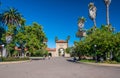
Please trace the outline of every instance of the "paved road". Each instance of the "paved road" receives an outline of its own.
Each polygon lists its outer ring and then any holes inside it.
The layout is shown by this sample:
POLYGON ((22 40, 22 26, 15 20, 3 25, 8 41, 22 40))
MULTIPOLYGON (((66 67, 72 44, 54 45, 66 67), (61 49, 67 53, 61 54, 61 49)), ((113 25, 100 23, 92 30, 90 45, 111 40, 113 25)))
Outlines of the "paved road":
POLYGON ((49 60, 38 60, 24 63, 14 64, 10 64, 0 65, 0 78, 120 78, 120 68, 116 67, 109 67, 97 66, 84 64, 80 64, 67 61, 66 58, 58 57, 60 58, 53 58, 49 60))

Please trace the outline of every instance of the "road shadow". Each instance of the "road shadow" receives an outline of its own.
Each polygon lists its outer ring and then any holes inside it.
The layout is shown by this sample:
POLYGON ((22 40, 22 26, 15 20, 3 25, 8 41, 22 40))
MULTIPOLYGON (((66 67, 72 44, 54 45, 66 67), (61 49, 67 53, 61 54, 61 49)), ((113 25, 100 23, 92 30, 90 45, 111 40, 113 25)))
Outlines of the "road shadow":
POLYGON ((71 59, 66 59, 68 62, 77 63, 77 60, 71 59))

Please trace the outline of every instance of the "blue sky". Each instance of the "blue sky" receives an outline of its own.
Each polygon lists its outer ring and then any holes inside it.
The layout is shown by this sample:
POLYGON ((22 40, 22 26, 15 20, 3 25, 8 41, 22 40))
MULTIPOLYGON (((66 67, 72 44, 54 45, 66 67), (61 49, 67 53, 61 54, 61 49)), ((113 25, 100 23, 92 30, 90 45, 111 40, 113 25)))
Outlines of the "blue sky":
MULTIPOLYGON (((71 38, 69 42, 69 46, 72 46, 74 42, 74 41, 78 41, 79 39, 75 37, 75 33, 76 33, 78 29, 77 22, 78 17, 84 16, 86 19, 85 25, 84 28, 87 29, 91 28, 93 26, 93 22, 89 19, 88 12, 88 6, 89 2, 94 2, 96 7, 97 7, 97 18, 96 16, 97 27, 100 27, 102 23, 103 24, 106 24, 106 8, 104 3, 103 0, 1 0, 2 4, 1 8, 0 6, 1 11, 3 11, 9 7, 13 7, 17 9, 23 16, 26 20, 26 24, 29 25, 33 23, 31 22, 37 22, 43 26, 44 31, 46 34, 48 38, 48 47, 53 48, 55 48, 55 36, 58 36, 59 39, 65 40, 68 35, 70 35, 71 38)), ((120 21, 119 23, 120 18, 119 13, 120 15, 120 10, 119 8, 120 4, 120 0, 112 0, 112 2, 110 6, 110 23, 115 27, 116 31, 120 31, 120 21)))

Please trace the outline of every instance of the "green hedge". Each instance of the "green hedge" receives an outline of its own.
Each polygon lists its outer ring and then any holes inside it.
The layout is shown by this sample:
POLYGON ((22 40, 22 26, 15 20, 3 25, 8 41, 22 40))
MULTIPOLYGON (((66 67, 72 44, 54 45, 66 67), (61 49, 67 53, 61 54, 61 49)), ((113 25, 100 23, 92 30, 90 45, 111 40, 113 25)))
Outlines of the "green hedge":
POLYGON ((5 58, 3 56, 1 61, 3 62, 14 61, 20 61, 29 60, 29 58, 17 58, 9 57, 5 58))

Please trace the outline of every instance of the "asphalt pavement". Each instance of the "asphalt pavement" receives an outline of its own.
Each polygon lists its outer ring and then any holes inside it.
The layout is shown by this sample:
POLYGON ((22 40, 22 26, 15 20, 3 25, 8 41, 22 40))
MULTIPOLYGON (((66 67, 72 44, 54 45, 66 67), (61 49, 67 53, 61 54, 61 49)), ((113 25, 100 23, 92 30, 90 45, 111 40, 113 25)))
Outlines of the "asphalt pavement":
POLYGON ((49 60, 50 59, 42 60, 34 60, 26 62, 20 63, 3 64, 0 64, 0 78, 120 78, 120 67, 113 67, 109 66, 109 67, 104 66, 100 66, 87 64, 80 63, 76 63, 70 60, 70 58, 67 58, 60 57, 56 58, 52 58, 49 60))

